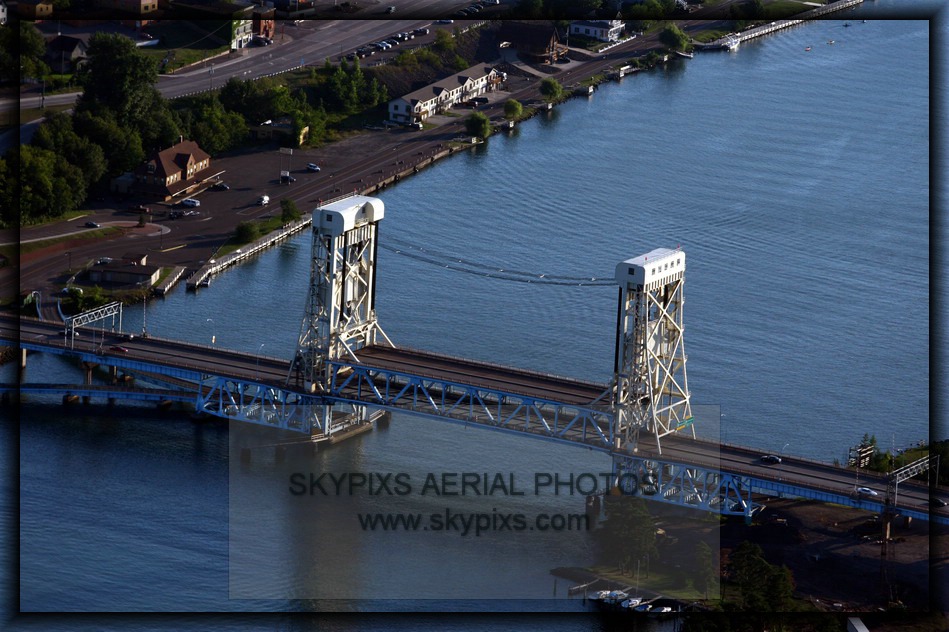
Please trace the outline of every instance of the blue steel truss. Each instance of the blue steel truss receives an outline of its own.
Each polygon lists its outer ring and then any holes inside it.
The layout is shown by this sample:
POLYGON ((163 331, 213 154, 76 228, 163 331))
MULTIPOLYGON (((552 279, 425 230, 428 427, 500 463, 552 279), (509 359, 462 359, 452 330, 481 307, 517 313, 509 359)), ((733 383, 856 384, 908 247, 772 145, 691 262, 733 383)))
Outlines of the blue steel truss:
POLYGON ((614 417, 610 410, 575 405, 441 379, 423 377, 403 372, 331 360, 328 364, 331 378, 328 397, 338 401, 412 412, 500 429, 520 432, 568 442, 585 444, 606 451, 612 450, 614 442, 614 417))
MULTIPOLYGON (((410 412, 421 415, 577 445, 612 454, 617 482, 626 493, 641 495, 650 500, 750 519, 761 506, 752 500, 752 493, 805 498, 879 512, 888 508, 882 502, 812 486, 806 487, 653 457, 614 453, 614 419, 610 409, 566 404, 498 390, 337 361, 330 362, 331 391, 323 396, 306 394, 245 379, 212 376, 187 368, 153 364, 120 356, 21 342, 22 348, 71 356, 80 360, 155 375, 163 375, 189 381, 192 387, 178 390, 121 386, 42 384, 0 385, 0 391, 42 392, 149 400, 194 401, 196 410, 215 416, 313 435, 329 435, 352 424, 366 421, 357 410, 365 406, 410 412)), ((903 507, 890 508, 898 514, 949 525, 949 518, 903 507)))

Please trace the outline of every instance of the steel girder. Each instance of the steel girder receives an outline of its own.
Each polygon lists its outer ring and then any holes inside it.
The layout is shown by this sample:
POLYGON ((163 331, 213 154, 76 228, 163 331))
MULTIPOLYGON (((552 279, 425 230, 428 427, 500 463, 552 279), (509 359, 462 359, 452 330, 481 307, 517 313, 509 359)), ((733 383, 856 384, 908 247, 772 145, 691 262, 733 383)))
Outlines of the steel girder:
POLYGON ((329 434, 333 429, 327 426, 327 421, 332 419, 332 404, 321 397, 307 395, 247 380, 211 376, 204 380, 198 391, 195 404, 197 411, 224 418, 309 434, 329 434))
POLYGON ((599 409, 562 403, 499 390, 462 384, 442 379, 422 377, 402 372, 331 360, 328 365, 331 376, 329 397, 351 403, 408 411, 475 424, 588 445, 606 451, 612 448, 614 437, 614 416, 609 408, 599 409))

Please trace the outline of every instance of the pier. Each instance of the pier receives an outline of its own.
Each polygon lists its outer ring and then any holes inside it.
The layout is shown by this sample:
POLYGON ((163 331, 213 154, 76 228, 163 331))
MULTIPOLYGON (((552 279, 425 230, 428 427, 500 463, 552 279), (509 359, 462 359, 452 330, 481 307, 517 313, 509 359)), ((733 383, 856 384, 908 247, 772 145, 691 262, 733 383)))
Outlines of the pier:
POLYGON ((743 42, 800 24, 806 21, 861 4, 865 0, 839 0, 800 14, 798 19, 780 20, 748 29, 739 33, 733 33, 707 44, 695 44, 696 50, 732 50, 738 47, 743 42))

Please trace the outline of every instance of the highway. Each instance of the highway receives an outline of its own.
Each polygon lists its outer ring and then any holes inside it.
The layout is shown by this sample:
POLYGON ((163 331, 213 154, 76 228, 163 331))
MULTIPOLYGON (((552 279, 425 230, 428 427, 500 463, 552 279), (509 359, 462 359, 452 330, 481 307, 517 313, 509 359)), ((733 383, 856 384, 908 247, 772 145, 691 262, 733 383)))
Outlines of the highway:
MULTIPOLYGON (((608 400, 593 403, 608 389, 606 385, 406 349, 371 348, 360 353, 362 364, 378 368, 400 370, 417 375, 434 377, 463 384, 492 388, 600 408, 608 407, 608 400)), ((850 495, 858 485, 879 491, 881 502, 886 489, 886 479, 878 474, 860 472, 859 479, 854 471, 820 462, 787 456, 780 464, 769 465, 761 462, 762 452, 674 435, 662 439, 662 458, 837 494, 850 495)), ((193 369, 200 372, 225 377, 253 380, 277 387, 284 387, 289 369, 287 360, 164 339, 136 337, 128 341, 125 334, 93 333, 92 329, 84 329, 75 349, 87 352, 101 348, 103 357, 115 356, 167 366, 193 369), (128 351, 116 350, 113 346, 120 346, 128 351)), ((15 343, 19 339, 43 345, 65 346, 63 325, 26 318, 18 320, 15 315, 3 314, 0 318, 0 339, 15 343)), ((897 506, 924 512, 929 511, 929 490, 925 485, 907 481, 900 485, 897 506)), ((638 456, 660 456, 648 439, 642 443, 638 456)), ((934 511, 948 515, 945 507, 934 511)))

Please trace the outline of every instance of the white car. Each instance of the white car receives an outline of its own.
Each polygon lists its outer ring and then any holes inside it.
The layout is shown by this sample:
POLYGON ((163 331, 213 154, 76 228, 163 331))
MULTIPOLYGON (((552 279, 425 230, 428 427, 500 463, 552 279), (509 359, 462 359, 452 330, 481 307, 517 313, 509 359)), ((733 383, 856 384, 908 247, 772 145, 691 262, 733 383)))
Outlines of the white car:
POLYGON ((866 487, 859 487, 855 489, 856 494, 860 495, 871 496, 879 496, 878 492, 866 487))
POLYGON ((200 206, 200 201, 196 199, 192 198, 187 198, 182 200, 182 205, 190 207, 196 207, 200 206))
POLYGON ((307 166, 307 170, 311 172, 317 172, 321 171, 321 170, 320 166, 314 163, 308 163, 307 166))

